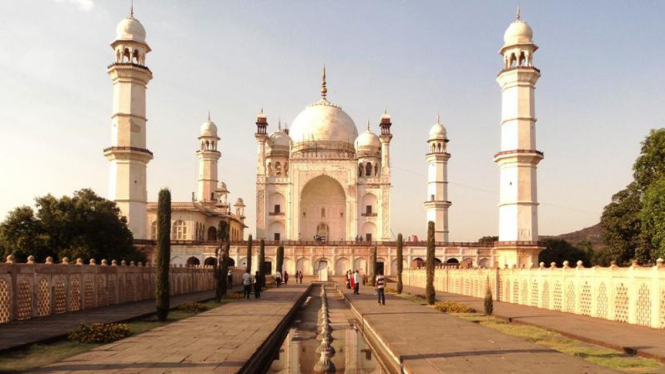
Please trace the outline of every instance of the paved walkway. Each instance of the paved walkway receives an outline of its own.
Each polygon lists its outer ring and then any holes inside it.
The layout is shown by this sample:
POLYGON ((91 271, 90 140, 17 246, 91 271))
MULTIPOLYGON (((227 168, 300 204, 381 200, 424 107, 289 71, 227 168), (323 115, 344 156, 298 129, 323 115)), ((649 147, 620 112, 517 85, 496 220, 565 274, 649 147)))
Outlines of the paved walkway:
MULTIPOLYGON (((576 339, 629 353, 652 358, 665 362, 665 331, 651 328, 573 314, 509 303, 494 301, 494 316, 516 323, 521 323, 538 326, 576 339)), ((467 296, 436 291, 437 300, 446 301, 457 301, 468 305, 479 311, 483 310, 483 299, 467 296)), ((424 288, 404 286, 404 291, 414 294, 425 294, 424 288)))
POLYGON ((261 299, 238 300, 225 305, 117 342, 101 346, 51 365, 35 370, 39 373, 182 373, 235 373, 241 370, 245 365, 263 345, 306 291, 308 285, 290 285, 271 289, 263 293, 261 299))
MULTIPOLYGON (((16 348, 30 344, 57 339, 66 336, 70 331, 79 327, 82 322, 91 323, 101 323, 122 322, 139 318, 155 313, 155 301, 155 299, 122 304, 42 317, 23 321, 17 321, 0 324, 0 351, 16 348)), ((214 298, 214 291, 204 291, 171 297, 170 305, 174 307, 180 304, 208 300, 214 298)), ((232 291, 239 291, 242 287, 237 287, 232 291)))
POLYGON ((611 370, 594 365, 585 361, 515 337, 448 315, 436 311, 432 309, 392 295, 386 295, 386 306, 379 306, 372 289, 368 287, 361 287, 361 295, 354 295, 341 286, 345 295, 362 320, 365 331, 373 331, 397 359, 403 362, 405 369, 415 373, 532 373, 546 374, 575 373, 616 373, 611 370))

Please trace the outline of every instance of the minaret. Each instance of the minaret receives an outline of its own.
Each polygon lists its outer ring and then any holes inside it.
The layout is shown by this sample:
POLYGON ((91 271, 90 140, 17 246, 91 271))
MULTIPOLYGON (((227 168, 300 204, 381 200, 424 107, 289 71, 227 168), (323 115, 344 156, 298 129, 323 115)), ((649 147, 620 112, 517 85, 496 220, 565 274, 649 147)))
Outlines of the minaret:
POLYGON ((503 57, 503 67, 497 79, 502 91, 501 151, 494 156, 494 160, 500 167, 499 239, 498 248, 499 266, 513 265, 531 267, 537 263, 537 256, 540 250, 537 246, 538 232, 537 167, 544 154, 536 149, 535 85, 541 75, 539 70, 533 66, 533 54, 538 48, 533 42, 533 32, 529 25, 520 19, 520 12, 518 7, 515 21, 508 28, 504 35, 504 45, 499 52, 503 57))
POLYGON ((427 211, 427 221, 433 221, 435 224, 435 240, 438 242, 449 242, 448 210, 452 203, 448 199, 448 188, 447 163, 451 156, 447 151, 447 144, 449 141, 445 127, 441 123, 437 115, 437 121, 430 130, 428 142, 428 152, 426 156, 428 167, 428 177, 427 200, 424 204, 427 211))
POLYGON ((392 127, 391 116, 387 113, 387 109, 384 109, 384 113, 381 118, 380 123, 380 134, 379 138, 381 143, 381 174, 380 178, 381 190, 381 221, 382 225, 381 234, 382 232, 381 240, 388 241, 391 239, 390 222, 391 211, 390 207, 391 191, 391 178, 390 155, 390 144, 393 136, 391 132, 391 125, 392 127))
POLYGON ((113 82, 112 146, 105 149, 103 154, 110 160, 110 189, 109 198, 115 201, 126 219, 135 239, 147 239, 147 184, 146 175, 148 162, 153 158, 153 154, 146 147, 146 91, 148 82, 152 79, 152 73, 145 64, 145 57, 151 50, 145 40, 146 32, 140 22, 134 18, 132 9, 130 16, 119 23, 116 30, 117 35, 111 46, 115 53, 115 62, 108 67, 108 72, 113 82))
POLYGON ((199 150, 196 152, 199 164, 197 201, 203 203, 216 201, 215 191, 218 183, 218 161, 221 157, 221 153, 217 149, 219 138, 217 132, 217 126, 210 120, 210 114, 208 114, 208 118, 206 122, 202 124, 200 131, 199 142, 200 143, 199 150))
POLYGON ((268 123, 266 113, 265 115, 262 108, 261 111, 257 116, 256 122, 257 130, 255 137, 258 143, 257 172, 257 197, 256 232, 256 239, 266 239, 266 217, 267 213, 266 208, 266 197, 265 193, 266 181, 266 142, 268 138, 267 131, 268 123))

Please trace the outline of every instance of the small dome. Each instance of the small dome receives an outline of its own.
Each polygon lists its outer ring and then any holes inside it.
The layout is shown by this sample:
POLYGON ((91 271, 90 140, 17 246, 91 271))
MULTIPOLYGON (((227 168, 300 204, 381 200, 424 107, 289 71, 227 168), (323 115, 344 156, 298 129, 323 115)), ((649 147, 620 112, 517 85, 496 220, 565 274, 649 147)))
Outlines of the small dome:
POLYGON ((531 44, 533 37, 533 32, 531 28, 527 23, 523 21, 518 19, 511 23, 504 35, 504 46, 519 44, 531 44))
POLYGON ((236 201, 235 206, 244 206, 244 202, 242 198, 238 198, 236 201))
POLYGON ((369 148, 380 148, 380 142, 379 137, 375 134, 368 128, 367 130, 358 136, 355 142, 355 146, 356 150, 364 149, 369 148))
POLYGON ((323 99, 310 105, 296 117, 292 124, 289 134, 293 142, 312 141, 326 141, 352 143, 358 136, 358 132, 355 124, 351 117, 338 106, 331 104, 327 100, 323 99))
POLYGON ((118 25, 116 29, 116 40, 120 40, 133 41, 141 43, 145 43, 146 37, 146 32, 143 26, 137 19, 131 17, 122 20, 118 25))
POLYGON ((203 137, 217 137, 217 126, 211 121, 209 120, 207 121, 201 125, 200 130, 200 136, 203 137))
POLYGON ((218 184, 217 191, 224 192, 228 193, 229 192, 225 183, 226 182, 219 182, 218 184))
POLYGON ((443 125, 438 122, 437 123, 433 125, 429 132, 429 140, 446 140, 447 138, 447 131, 443 125))
POLYGON ((291 139, 289 135, 283 130, 279 130, 271 134, 269 138, 269 143, 271 147, 289 147, 291 139))

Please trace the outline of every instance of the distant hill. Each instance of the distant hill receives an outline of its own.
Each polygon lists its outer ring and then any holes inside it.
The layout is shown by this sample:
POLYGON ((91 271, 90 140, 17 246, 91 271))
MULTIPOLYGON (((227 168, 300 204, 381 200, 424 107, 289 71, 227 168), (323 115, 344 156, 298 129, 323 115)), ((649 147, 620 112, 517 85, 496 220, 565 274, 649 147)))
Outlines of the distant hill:
POLYGON ((565 240, 574 245, 575 245, 587 239, 592 245, 594 250, 598 250, 605 246, 602 241, 602 229, 599 222, 598 224, 582 229, 578 231, 558 235, 554 236, 544 236, 541 238, 548 238, 561 239, 565 240))

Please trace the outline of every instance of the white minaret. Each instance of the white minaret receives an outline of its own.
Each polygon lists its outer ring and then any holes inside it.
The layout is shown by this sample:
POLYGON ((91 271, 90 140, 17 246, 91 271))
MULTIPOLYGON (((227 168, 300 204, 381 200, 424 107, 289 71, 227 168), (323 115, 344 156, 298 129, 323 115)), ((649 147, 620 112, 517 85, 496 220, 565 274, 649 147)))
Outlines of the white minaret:
POLYGON ((494 160, 500 167, 499 240, 499 249, 512 249, 499 256, 500 265, 534 266, 537 262, 537 255, 540 250, 537 246, 538 232, 537 167, 544 154, 536 149, 535 85, 540 77, 540 71, 533 66, 533 54, 538 48, 533 42, 533 32, 529 25, 520 19, 519 6, 516 18, 504 34, 504 45, 500 51, 503 56, 503 67, 497 79, 502 91, 502 110, 501 151, 494 156, 494 160))
POLYGON ((208 120, 201 125, 199 140, 200 145, 197 155, 199 163, 197 202, 212 202, 216 201, 215 190, 216 192, 218 181, 218 161, 221 157, 221 153, 217 149, 219 138, 217 134, 217 126, 210 120, 210 114, 208 114, 208 120))
POLYGON ((448 141, 446 128, 440 122, 439 116, 437 118, 437 123, 430 129, 428 143, 429 148, 426 157, 428 168, 428 178, 427 199, 424 204, 427 211, 427 221, 433 221, 435 224, 435 240, 438 242, 449 242, 448 210, 452 203, 448 199, 448 188, 447 163, 451 156, 447 151, 447 145, 448 141))
POLYGON ((104 155, 110 160, 110 189, 109 198, 115 201, 126 219, 135 239, 147 239, 147 184, 146 175, 148 162, 153 158, 153 154, 146 147, 146 91, 148 82, 152 79, 152 73, 145 65, 145 57, 151 50, 145 41, 146 33, 140 22, 134 18, 132 10, 129 17, 120 22, 116 30, 117 35, 111 46, 115 53, 115 62, 108 67, 108 72, 113 82, 113 95, 112 136, 111 147, 104 149, 104 155))
POLYGON ((266 239, 266 218, 267 214, 266 207, 266 150, 266 143, 268 138, 267 129, 268 124, 266 114, 263 113, 263 108, 257 116, 256 124, 257 128, 255 135, 258 145, 257 170, 257 195, 256 218, 256 235, 255 239, 266 239))

